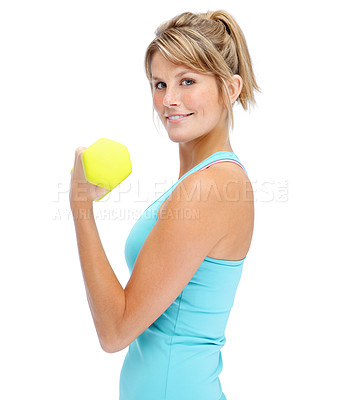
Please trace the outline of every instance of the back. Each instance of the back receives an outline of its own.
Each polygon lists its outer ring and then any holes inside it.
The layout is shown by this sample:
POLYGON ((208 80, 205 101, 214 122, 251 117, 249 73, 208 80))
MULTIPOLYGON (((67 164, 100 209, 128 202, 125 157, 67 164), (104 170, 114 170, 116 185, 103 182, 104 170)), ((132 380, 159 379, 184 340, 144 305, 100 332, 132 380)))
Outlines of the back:
MULTIPOLYGON (((225 400, 219 378, 222 367, 221 349, 225 343, 225 329, 241 275, 244 260, 234 261, 216 259, 206 256, 191 280, 167 310, 155 321, 130 345, 123 364, 120 377, 120 400, 225 400)), ((135 261, 142 245, 156 222, 159 208, 180 181, 190 174, 206 167, 217 161, 228 159, 242 166, 234 152, 219 151, 213 154, 189 171, 168 190, 147 208, 132 228, 125 245, 125 258, 131 274, 135 261)))

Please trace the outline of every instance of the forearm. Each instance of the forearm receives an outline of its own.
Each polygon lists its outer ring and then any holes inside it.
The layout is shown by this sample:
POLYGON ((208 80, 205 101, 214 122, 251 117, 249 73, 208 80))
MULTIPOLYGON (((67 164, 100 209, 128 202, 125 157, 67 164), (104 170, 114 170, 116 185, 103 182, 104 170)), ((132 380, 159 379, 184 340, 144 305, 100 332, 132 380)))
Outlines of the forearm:
POLYGON ((102 347, 106 351, 114 351, 115 344, 120 339, 117 337, 118 327, 123 315, 125 308, 125 292, 112 269, 104 251, 98 232, 93 212, 93 205, 81 209, 79 206, 71 206, 76 232, 78 249, 87 296, 88 301, 98 336, 102 347))

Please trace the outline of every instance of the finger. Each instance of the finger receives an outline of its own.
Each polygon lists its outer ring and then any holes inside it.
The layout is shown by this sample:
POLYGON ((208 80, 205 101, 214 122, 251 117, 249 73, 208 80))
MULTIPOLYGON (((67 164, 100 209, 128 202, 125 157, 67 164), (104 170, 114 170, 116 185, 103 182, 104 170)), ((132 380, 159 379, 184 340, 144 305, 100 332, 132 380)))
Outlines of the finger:
POLYGON ((81 146, 80 146, 76 148, 76 152, 77 154, 84 151, 86 148, 87 147, 81 146))
POLYGON ((76 148, 75 152, 74 167, 75 168, 77 161, 78 157, 81 155, 86 148, 87 147, 80 146, 76 148))
POLYGON ((75 159, 77 159, 79 155, 81 155, 84 151, 86 148, 87 147, 80 146, 76 148, 75 153, 75 159))

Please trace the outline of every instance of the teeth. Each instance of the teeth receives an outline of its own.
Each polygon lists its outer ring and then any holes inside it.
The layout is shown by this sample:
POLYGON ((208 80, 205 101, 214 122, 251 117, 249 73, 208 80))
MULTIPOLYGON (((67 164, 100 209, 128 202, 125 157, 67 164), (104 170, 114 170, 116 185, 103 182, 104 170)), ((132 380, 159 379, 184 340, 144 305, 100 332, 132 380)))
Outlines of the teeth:
POLYGON ((189 114, 185 115, 173 116, 169 116, 168 119, 178 119, 183 117, 186 116, 191 115, 189 114))

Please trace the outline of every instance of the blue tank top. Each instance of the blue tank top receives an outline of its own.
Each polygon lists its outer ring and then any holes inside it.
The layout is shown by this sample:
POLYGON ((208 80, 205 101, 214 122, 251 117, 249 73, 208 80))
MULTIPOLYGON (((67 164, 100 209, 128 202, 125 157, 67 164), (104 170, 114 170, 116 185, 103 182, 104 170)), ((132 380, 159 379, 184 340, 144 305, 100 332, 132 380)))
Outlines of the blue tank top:
MULTIPOLYGON (((225 333, 226 326, 242 271, 244 259, 236 261, 218 259, 207 256, 189 282, 176 299, 159 318, 154 321, 145 331, 130 344, 124 360, 120 376, 120 400, 226 400, 219 378, 222 368, 221 349, 226 342, 225 333)), ((190 174, 210 166, 217 162, 233 162, 243 167, 235 153, 223 151, 214 153, 186 173, 169 189, 147 208, 133 226, 127 238, 125 246, 125 257, 130 274, 141 247, 156 222, 159 208, 168 197, 177 184, 190 174)))

